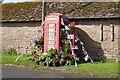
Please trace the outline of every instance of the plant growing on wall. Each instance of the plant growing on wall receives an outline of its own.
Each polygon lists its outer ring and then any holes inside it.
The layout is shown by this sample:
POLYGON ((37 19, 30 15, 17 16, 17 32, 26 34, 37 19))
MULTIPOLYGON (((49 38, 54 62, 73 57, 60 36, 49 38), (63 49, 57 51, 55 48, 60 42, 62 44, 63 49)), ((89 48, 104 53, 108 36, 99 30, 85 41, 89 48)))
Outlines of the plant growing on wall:
POLYGON ((43 35, 42 37, 35 40, 35 45, 42 45, 44 40, 43 35))
POLYGON ((8 54, 13 55, 17 55, 17 53, 16 49, 12 48, 8 48, 8 49, 3 48, 1 52, 3 54, 8 54))

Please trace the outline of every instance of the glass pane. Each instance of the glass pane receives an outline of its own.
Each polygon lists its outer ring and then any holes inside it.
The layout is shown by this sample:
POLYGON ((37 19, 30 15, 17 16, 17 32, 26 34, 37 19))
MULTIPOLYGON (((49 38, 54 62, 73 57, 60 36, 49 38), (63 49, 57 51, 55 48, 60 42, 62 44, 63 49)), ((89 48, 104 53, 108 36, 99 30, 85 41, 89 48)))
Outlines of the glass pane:
POLYGON ((48 40, 55 40, 55 37, 49 37, 48 40))
POLYGON ((49 28, 49 32, 55 32, 55 28, 49 28))
POLYGON ((54 29, 55 28, 55 24, 49 24, 49 28, 53 28, 54 29))
POLYGON ((48 24, 48 50, 52 48, 55 48, 55 26, 57 25, 53 24, 48 24))
POLYGON ((55 41, 51 40, 53 41, 48 41, 48 44, 55 44, 55 41))
POLYGON ((55 48, 54 45, 48 45, 48 49, 54 48, 53 49, 55 48))
POLYGON ((49 36, 55 36, 55 33, 53 32, 49 32, 49 36))
POLYGON ((55 32, 55 24, 50 24, 48 25, 49 29, 49 32, 55 32))

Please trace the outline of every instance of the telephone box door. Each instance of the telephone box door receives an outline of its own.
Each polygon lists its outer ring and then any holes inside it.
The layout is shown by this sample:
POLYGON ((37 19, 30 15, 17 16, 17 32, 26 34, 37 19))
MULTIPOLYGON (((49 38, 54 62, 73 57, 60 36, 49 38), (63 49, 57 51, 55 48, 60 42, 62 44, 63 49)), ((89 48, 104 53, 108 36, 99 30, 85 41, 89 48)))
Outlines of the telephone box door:
POLYGON ((60 44, 59 46, 60 42, 60 15, 55 14, 51 14, 45 17, 44 33, 44 52, 45 52, 51 49, 51 48, 56 49, 57 49, 57 52, 59 52, 60 48, 60 44))

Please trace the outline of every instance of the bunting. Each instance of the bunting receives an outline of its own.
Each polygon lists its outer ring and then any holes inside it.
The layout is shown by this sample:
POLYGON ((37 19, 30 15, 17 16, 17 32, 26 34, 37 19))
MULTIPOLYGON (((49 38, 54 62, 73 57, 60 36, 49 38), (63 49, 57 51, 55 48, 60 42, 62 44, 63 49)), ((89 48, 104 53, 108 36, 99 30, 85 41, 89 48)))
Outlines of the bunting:
POLYGON ((89 60, 87 59, 90 59, 92 64, 93 63, 94 63, 92 59, 88 54, 84 46, 84 44, 80 39, 77 34, 76 32, 76 41, 79 41, 82 46, 82 49, 83 53, 85 56, 84 60, 87 61, 89 60))
POLYGON ((70 39, 74 39, 74 35, 67 35, 67 38, 70 39))
POLYGON ((20 56, 14 61, 17 62, 22 56, 22 54, 20 54, 20 56))
POLYGON ((63 18, 61 18, 61 23, 64 27, 65 26, 63 18))
MULTIPOLYGON (((42 23, 42 25, 37 27, 37 32, 38 32, 35 36, 30 42, 23 50, 24 54, 25 53, 29 50, 26 50, 31 46, 31 42, 35 43, 35 42, 38 37, 38 33, 42 33, 43 35, 44 32, 40 30, 40 27, 43 27, 44 23, 42 23)), ((22 57, 23 53, 20 53, 20 54, 15 61, 17 62, 21 57, 22 57)))
POLYGON ((78 48, 77 44, 76 46, 72 46, 71 50, 72 49, 73 50, 74 49, 78 49, 78 48))
POLYGON ((89 55, 87 54, 84 59, 85 59, 86 62, 89 58, 89 55))
POLYGON ((75 42, 76 42, 80 40, 77 34, 76 33, 75 39, 76 37, 75 42))

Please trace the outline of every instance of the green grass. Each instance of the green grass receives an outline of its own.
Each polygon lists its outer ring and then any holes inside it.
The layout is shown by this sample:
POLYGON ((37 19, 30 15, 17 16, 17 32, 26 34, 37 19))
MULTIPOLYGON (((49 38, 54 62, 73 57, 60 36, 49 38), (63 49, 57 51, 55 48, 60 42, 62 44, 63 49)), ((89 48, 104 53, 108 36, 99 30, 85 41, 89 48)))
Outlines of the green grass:
POLYGON ((8 63, 19 65, 19 64, 28 66, 32 66, 36 64, 35 63, 28 61, 27 56, 23 56, 18 62, 15 62, 15 61, 18 56, 14 55, 10 55, 8 54, 6 55, 2 55, 2 63, 5 64, 10 64, 8 63))
MULTIPOLYGON (((93 64, 92 64, 88 62, 89 63, 80 63, 77 67, 73 65, 71 66, 54 67, 51 67, 55 69, 59 68, 60 69, 64 69, 69 72, 74 72, 79 74, 83 76, 94 77, 96 77, 101 78, 99 77, 106 78, 117 78, 118 76, 118 63, 113 61, 107 61, 103 62, 96 62, 93 64)), ((11 64, 22 65, 32 67, 32 68, 45 70, 46 69, 51 69, 48 67, 40 66, 36 65, 36 63, 34 61, 32 62, 29 61, 27 55, 25 55, 17 62, 15 62, 15 61, 18 56, 14 55, 4 54, 6 55, 2 55, 2 64, 11 64)))
POLYGON ((34 68, 34 69, 38 68, 36 69, 42 69, 43 70, 48 68, 43 66, 38 66, 35 61, 32 61, 28 60, 28 56, 27 55, 23 55, 21 59, 18 61, 17 62, 15 61, 18 56, 19 55, 13 55, 6 54, 2 55, 2 64, 10 64, 21 65, 34 68))
POLYGON ((101 62, 96 62, 95 64, 87 63, 83 63, 78 65, 77 67, 73 66, 63 66, 63 68, 64 68, 71 72, 75 72, 82 75, 87 76, 97 77, 101 77, 104 78, 102 77, 107 78, 117 78, 118 76, 118 63, 116 62, 111 61, 107 61, 103 63, 101 62))

